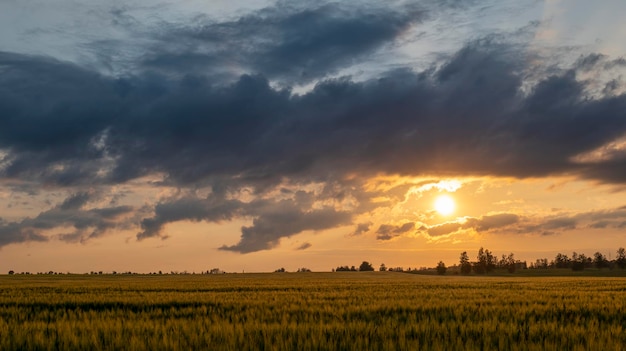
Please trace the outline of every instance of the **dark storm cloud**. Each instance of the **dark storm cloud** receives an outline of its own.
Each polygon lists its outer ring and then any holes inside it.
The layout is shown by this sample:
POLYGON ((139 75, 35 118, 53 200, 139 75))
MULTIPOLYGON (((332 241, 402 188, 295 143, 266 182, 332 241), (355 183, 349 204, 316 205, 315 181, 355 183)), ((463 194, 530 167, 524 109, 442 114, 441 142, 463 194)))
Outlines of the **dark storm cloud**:
POLYGON ((46 241, 50 238, 45 231, 69 227, 73 228, 73 232, 57 235, 61 240, 71 242, 82 241, 101 236, 114 229, 127 229, 131 225, 123 218, 133 213, 134 208, 127 206, 120 206, 104 208, 83 208, 87 203, 94 199, 91 193, 77 193, 71 195, 60 204, 46 211, 42 212, 34 218, 26 218, 18 222, 12 222, 0 221, 0 246, 29 241, 46 241))
POLYGON ((145 68, 157 69, 169 73, 180 74, 182 70, 189 72, 210 71, 217 75, 235 71, 261 73, 267 77, 285 79, 290 82, 307 82, 334 72, 338 68, 355 63, 362 56, 390 43, 412 24, 422 19, 422 12, 412 8, 395 9, 391 6, 379 6, 364 2, 359 4, 327 3, 306 4, 302 2, 286 1, 231 21, 217 22, 207 19, 194 26, 173 24, 170 30, 157 37, 159 44, 155 46, 144 56, 143 63, 145 68))
POLYGON ((115 121, 125 107, 116 91, 116 82, 69 63, 59 62, 50 58, 29 56, 0 52, 0 149, 9 150, 8 154, 0 160, 0 174, 6 178, 19 178, 65 185, 70 185, 89 181, 102 167, 103 150, 93 146, 93 138, 103 131, 115 121))
POLYGON ((85 72, 75 66, 37 58, 19 58, 15 55, 0 55, 0 65, 6 74, 0 75, 0 145, 10 152, 0 171, 4 177, 18 177, 65 185, 87 182, 122 182, 159 171, 166 174, 168 181, 184 186, 202 181, 222 180, 261 187, 277 185, 282 179, 325 180, 350 172, 419 174, 432 173, 484 174, 523 177, 570 172, 609 182, 621 182, 626 175, 620 158, 585 164, 570 161, 575 156, 598 147, 626 133, 626 97, 622 95, 595 99, 584 98, 584 81, 578 81, 574 70, 544 78, 526 96, 520 92, 522 60, 515 58, 514 49, 487 40, 468 45, 437 70, 420 72, 394 71, 379 79, 356 83, 348 78, 322 81, 310 92, 300 96, 275 88, 262 76, 243 76, 235 83, 223 86, 211 84, 201 77, 173 80, 158 76, 147 76, 112 79, 85 72))
MULTIPOLYGON (((71 154, 75 157, 80 154, 79 149, 93 136, 111 124, 121 107, 119 97, 115 92, 115 83, 109 79, 71 64, 44 57, 36 57, 0 52, 0 147, 17 149, 39 153, 48 152, 47 156, 58 159, 71 154)), ((81 156, 89 157, 98 156, 86 153, 81 156)))

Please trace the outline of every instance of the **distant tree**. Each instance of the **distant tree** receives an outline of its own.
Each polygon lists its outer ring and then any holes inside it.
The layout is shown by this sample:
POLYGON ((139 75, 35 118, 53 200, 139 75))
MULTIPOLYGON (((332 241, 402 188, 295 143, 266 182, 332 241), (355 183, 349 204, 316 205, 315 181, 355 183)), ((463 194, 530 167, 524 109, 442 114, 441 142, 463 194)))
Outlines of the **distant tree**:
POLYGON ((381 263, 380 268, 379 266, 379 271, 383 272, 387 270, 387 268, 384 263, 381 263))
POLYGON ((572 270, 576 271, 580 271, 584 270, 587 264, 587 259, 586 255, 573 252, 572 255, 571 266, 572 270))
POLYGON ((350 267, 350 271, 358 271, 354 265, 350 267))
POLYGON ((542 259, 537 259, 534 265, 535 268, 540 269, 547 269, 548 267, 548 259, 546 258, 540 258, 542 259))
POLYGON ((597 253, 594 253, 593 264, 594 264, 596 268, 600 269, 604 268, 609 267, 609 262, 603 254, 599 252, 595 252, 597 253))
POLYGON ((11 270, 7 273, 10 275, 14 275, 15 272, 12 270, 11 270))
POLYGON ((495 269, 497 260, 490 251, 481 247, 478 252, 477 258, 477 262, 475 262, 473 266, 474 270, 477 274, 482 274, 490 272, 495 269))
POLYGON ((486 272, 490 272, 494 270, 496 268, 497 264, 497 259, 492 253, 492 252, 487 249, 484 252, 485 259, 486 265, 486 272))
POLYGON ((275 270, 274 272, 277 273, 282 273, 286 272, 285 268, 281 267, 281 268, 275 270))
POLYGON ((472 266, 473 270, 476 274, 484 274, 486 271, 486 261, 484 257, 484 251, 483 247, 481 247, 478 252, 477 256, 477 260, 476 262, 472 262, 472 266))
POLYGON ((441 275, 445 275, 447 268, 444 262, 443 261, 439 261, 436 268, 438 274, 441 275))
POLYGON ((626 249, 625 249, 622 247, 620 247, 617 251, 616 263, 618 267, 622 269, 626 268, 626 249))
POLYGON ((372 265, 368 262, 367 261, 363 261, 359 268, 359 271, 374 271, 374 269, 372 265))
POLYGON ((517 262, 514 257, 514 255, 515 254, 511 253, 505 258, 504 259, 504 263, 501 264, 506 268, 509 273, 513 273, 516 271, 517 267, 517 262))
POLYGON ((465 251, 461 253, 460 258, 460 268, 461 274, 466 274, 464 275, 470 274, 472 267, 471 263, 470 263, 468 255, 466 251, 465 251))
POLYGON ((560 253, 558 253, 555 257, 554 262, 553 260, 552 265, 556 268, 570 268, 572 261, 568 256, 560 253))
POLYGON ((497 266, 497 268, 506 268, 506 261, 507 255, 503 253, 499 261, 498 259, 497 266))
POLYGON ((303 267, 301 268, 300 268, 296 271, 299 273, 307 272, 311 272, 311 270, 307 268, 303 267))
POLYGON ((210 270, 209 273, 210 274, 220 274, 221 272, 222 271, 218 268, 214 268, 210 270))

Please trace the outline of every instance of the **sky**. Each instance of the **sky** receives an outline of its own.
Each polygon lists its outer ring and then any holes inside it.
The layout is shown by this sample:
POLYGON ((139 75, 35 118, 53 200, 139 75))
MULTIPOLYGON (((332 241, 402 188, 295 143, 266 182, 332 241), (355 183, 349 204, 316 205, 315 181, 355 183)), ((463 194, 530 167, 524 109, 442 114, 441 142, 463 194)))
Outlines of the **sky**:
POLYGON ((230 272, 294 271, 302 266, 319 272, 364 261, 389 267, 434 267, 440 259, 453 266, 465 250, 473 260, 479 247, 532 262, 559 254, 600 252, 609 257, 626 244, 626 41, 626 2, 606 0, 598 4, 584 0, 354 1, 149 1, 7 0, 0 2, 0 271, 61 272, 117 271, 150 272, 199 272, 217 268, 230 272), (447 195, 448 209, 435 205, 447 195))

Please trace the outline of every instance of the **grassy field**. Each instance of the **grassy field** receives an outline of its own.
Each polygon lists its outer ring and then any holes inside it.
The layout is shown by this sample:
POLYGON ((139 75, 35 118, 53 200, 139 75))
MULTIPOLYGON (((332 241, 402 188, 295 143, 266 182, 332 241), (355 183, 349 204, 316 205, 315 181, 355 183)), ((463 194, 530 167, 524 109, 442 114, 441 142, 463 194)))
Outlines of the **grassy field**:
POLYGON ((0 276, 0 350, 84 350, 115 349, 140 350, 352 350, 622 350, 626 344, 626 279, 601 277, 441 277, 382 272, 360 273, 308 273, 145 276, 128 275, 0 276))

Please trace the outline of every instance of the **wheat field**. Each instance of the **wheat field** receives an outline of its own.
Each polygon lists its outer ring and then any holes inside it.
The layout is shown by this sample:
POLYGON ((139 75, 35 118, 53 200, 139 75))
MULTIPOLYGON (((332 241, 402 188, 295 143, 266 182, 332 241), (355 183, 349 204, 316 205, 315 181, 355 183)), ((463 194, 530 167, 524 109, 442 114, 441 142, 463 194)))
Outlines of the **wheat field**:
POLYGON ((560 277, 455 277, 425 276, 384 272, 352 273, 295 273, 195 275, 118 275, 0 276, 0 350, 183 350, 198 349, 221 350, 611 350, 621 350, 626 343, 626 278, 560 277))

